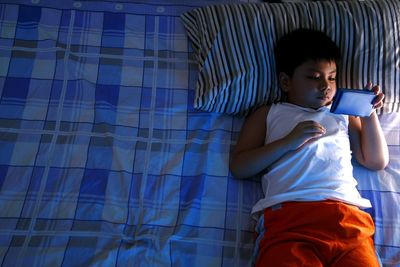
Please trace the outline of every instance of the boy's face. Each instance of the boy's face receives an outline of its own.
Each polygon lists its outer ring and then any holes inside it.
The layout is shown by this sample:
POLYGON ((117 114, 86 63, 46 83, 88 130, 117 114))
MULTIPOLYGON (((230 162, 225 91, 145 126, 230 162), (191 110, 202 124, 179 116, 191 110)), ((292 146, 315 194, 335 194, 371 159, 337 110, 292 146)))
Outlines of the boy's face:
POLYGON ((310 60, 297 67, 291 77, 282 72, 279 77, 282 90, 287 93, 287 102, 295 104, 304 107, 312 108, 316 109, 330 104, 336 92, 336 65, 334 61, 320 60, 310 60))

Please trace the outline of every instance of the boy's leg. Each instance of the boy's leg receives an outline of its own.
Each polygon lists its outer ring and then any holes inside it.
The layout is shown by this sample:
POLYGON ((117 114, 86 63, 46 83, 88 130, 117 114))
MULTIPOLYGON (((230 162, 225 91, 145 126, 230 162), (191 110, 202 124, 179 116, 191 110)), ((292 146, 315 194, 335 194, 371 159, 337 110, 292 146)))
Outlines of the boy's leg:
POLYGON ((257 260, 256 267, 265 267, 269 266, 280 267, 291 267, 295 266, 312 267, 324 267, 320 260, 317 251, 310 245, 306 243, 302 242, 283 242, 285 243, 280 243, 270 246, 266 249, 262 248, 260 252, 259 256, 257 260))
POLYGON ((361 244, 349 252, 345 254, 331 265, 333 267, 351 266, 352 267, 366 267, 364 266, 373 267, 379 267, 380 265, 378 261, 374 246, 372 240, 373 239, 369 239, 362 244, 361 244))
POLYGON ((314 236, 316 228, 318 234, 318 228, 330 221, 327 217, 323 217, 322 221, 319 213, 315 214, 314 212, 318 207, 317 203, 296 203, 285 203, 269 208, 264 211, 264 230, 262 238, 258 244, 258 257, 256 263, 256 267, 269 266, 279 267, 288 266, 301 266, 320 267, 324 266, 324 257, 323 253, 319 247, 315 245, 317 238, 314 236))
POLYGON ((341 205, 339 209, 341 215, 341 224, 346 227, 341 228, 341 232, 342 236, 348 238, 348 241, 342 240, 344 241, 340 247, 343 247, 343 251, 332 264, 331 266, 344 266, 361 267, 363 266, 376 267, 380 266, 373 240, 373 235, 375 231, 374 222, 369 214, 353 206, 345 205, 341 205), (352 243, 351 240, 355 240, 352 243), (355 247, 354 244, 358 244, 355 247))
POLYGON ((333 262, 338 266, 379 266, 372 240, 372 236, 374 232, 374 226, 371 217, 366 213, 361 211, 356 207, 337 202, 327 201, 320 202, 294 203, 284 203, 278 208, 269 208, 264 211, 264 233, 259 245, 259 254, 256 266, 263 266, 268 263, 272 266, 314 266, 322 266, 333 262))

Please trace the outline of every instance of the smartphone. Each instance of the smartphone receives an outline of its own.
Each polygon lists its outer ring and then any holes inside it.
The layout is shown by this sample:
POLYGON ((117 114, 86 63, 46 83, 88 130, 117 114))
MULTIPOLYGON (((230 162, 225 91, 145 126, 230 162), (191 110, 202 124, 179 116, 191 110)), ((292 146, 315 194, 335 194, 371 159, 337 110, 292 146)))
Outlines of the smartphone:
POLYGON ((364 117, 370 116, 373 111, 373 102, 376 97, 375 93, 373 91, 365 89, 354 89, 338 88, 330 110, 331 112, 337 114, 343 114, 364 117))

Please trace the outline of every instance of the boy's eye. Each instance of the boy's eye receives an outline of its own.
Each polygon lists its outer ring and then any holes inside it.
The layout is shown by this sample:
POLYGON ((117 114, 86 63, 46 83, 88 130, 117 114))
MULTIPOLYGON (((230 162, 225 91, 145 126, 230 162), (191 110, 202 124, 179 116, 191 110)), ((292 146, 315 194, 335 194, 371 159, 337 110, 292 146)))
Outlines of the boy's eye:
MULTIPOLYGON (((320 79, 320 76, 314 75, 310 75, 312 76, 308 76, 309 79, 316 80, 320 79)), ((328 80, 331 81, 336 81, 336 77, 329 77, 328 80)))

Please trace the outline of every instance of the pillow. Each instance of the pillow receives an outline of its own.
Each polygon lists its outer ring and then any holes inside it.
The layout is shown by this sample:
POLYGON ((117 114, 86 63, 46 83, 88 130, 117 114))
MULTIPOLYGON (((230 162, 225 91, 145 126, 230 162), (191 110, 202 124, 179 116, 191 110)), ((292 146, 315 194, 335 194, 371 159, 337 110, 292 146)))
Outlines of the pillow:
POLYGON ((245 115, 253 108, 280 100, 281 96, 275 66, 274 47, 277 40, 286 33, 298 28, 309 28, 325 32, 341 48, 342 60, 338 75, 339 75, 338 87, 349 88, 363 88, 368 81, 380 85, 386 97, 381 112, 400 112, 400 0, 371 1, 333 1, 270 3, 224 5, 215 5, 192 10, 181 15, 183 23, 192 42, 199 68, 199 76, 197 80, 194 107, 202 110, 237 115, 245 115))

